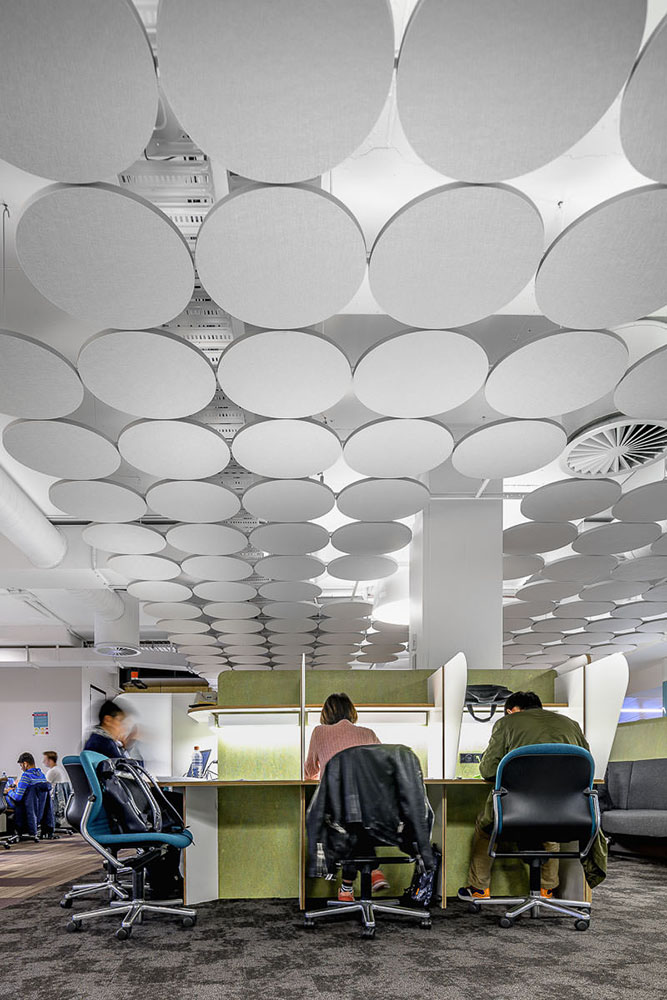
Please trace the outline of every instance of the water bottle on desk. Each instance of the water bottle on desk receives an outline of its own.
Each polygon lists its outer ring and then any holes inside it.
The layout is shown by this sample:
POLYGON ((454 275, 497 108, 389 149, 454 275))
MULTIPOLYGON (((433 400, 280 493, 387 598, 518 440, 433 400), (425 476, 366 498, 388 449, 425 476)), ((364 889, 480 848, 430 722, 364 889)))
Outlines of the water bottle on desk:
POLYGON ((200 778, 203 776, 203 756, 200 750, 199 746, 194 746, 189 772, 191 777, 200 778))

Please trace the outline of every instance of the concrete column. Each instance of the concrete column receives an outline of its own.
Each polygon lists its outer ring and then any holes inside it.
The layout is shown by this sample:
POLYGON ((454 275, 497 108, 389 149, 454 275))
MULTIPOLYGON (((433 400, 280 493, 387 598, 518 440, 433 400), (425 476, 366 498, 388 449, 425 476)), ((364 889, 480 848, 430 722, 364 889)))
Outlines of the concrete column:
POLYGON ((461 650, 465 654, 470 669, 497 669, 502 667, 502 499, 474 498, 433 498, 415 523, 410 565, 411 631, 412 665, 419 669, 436 669, 461 650))

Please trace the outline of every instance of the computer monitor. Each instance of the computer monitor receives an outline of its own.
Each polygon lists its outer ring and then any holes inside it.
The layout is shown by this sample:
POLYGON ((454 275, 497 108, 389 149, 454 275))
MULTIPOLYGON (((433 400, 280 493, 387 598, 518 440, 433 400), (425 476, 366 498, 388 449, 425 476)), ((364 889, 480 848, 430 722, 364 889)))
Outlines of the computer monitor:
MULTIPOLYGON (((205 749, 200 751, 202 758, 202 768, 201 772, 202 778, 206 771, 208 764, 209 759, 212 751, 209 749, 205 749)), ((192 762, 185 777, 196 777, 193 773, 193 767, 192 762)))

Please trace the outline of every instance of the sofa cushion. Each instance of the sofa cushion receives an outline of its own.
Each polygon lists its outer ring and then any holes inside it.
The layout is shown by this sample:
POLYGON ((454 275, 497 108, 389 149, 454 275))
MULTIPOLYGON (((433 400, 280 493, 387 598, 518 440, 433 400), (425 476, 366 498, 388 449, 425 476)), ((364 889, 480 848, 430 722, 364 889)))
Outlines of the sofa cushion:
POLYGON ((656 759, 654 760, 640 760, 632 762, 632 767, 627 804, 626 808, 630 810, 667 810, 667 759, 656 759))
POLYGON ((611 809, 602 814, 602 830, 609 835, 619 835, 653 837, 667 838, 667 809, 660 810, 656 809, 611 809))
POLYGON ((633 764, 632 761, 609 762, 605 776, 604 799, 609 804, 604 808, 624 809, 628 808, 628 797, 633 764))

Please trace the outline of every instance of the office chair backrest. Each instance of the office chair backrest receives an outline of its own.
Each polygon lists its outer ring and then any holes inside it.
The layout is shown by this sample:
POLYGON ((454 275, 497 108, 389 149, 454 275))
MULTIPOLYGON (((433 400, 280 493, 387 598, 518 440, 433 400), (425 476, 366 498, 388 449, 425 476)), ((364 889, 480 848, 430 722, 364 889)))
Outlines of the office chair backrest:
POLYGON ((506 840, 535 843, 547 841, 588 843, 596 827, 596 814, 592 797, 587 793, 593 788, 594 762, 590 753, 582 747, 565 744, 539 744, 520 747, 511 751, 500 761, 496 776, 496 789, 505 793, 496 798, 499 814, 498 835, 506 840))
POLYGON ((108 759, 104 755, 91 751, 82 751, 79 757, 64 757, 63 763, 72 782, 76 804, 72 806, 72 821, 69 816, 69 807, 67 817, 69 822, 73 825, 75 820, 79 829, 83 811, 89 796, 93 794, 95 798, 87 823, 88 829, 93 838, 112 833, 103 805, 102 790, 97 776, 96 769, 99 763, 108 759), (85 789, 82 785, 85 780, 85 789))
POLYGON ((27 788, 20 802, 20 807, 18 814, 15 809, 15 820, 17 827, 21 826, 23 832, 24 821, 29 835, 36 836, 39 827, 53 831, 54 827, 53 811, 51 801, 50 786, 45 780, 31 783, 27 788), (18 817, 22 818, 19 824, 18 817))
POLYGON ((4 795, 5 789, 9 779, 6 777, 0 779, 0 815, 6 812, 7 807, 7 803, 4 795))
POLYGON ((63 765, 66 769, 72 790, 72 794, 67 803, 65 814, 66 822, 75 830, 79 831, 82 816, 90 793, 90 787, 82 764, 78 756, 68 756, 63 759, 63 765))

